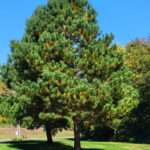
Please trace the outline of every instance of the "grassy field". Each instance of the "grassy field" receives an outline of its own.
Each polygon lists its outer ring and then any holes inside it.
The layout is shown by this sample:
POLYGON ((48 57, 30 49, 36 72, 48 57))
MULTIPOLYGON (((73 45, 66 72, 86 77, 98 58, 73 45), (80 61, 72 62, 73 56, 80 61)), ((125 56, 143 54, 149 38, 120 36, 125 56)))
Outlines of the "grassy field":
MULTIPOLYGON (((43 129, 35 130, 31 130, 21 129, 23 138, 25 141, 19 142, 1 142, 0 145, 0 150, 73 150, 73 141, 68 139, 73 137, 73 135, 72 131, 64 131, 60 133, 57 134, 54 138, 55 143, 53 145, 49 146, 48 146, 44 140, 46 139, 45 134, 43 129), (41 141, 36 141, 35 139, 41 139, 39 140, 41 141), (34 140, 29 141, 29 139, 34 139, 34 140)), ((81 143, 83 150, 150 150, 150 145, 146 144, 135 144, 111 142, 102 142, 86 141, 82 141, 81 143)), ((12 140, 15 139, 15 128, 0 128, 0 139, 8 139, 12 140)))
MULTIPOLYGON (((49 146, 43 141, 33 141, 15 142, 1 143, 0 146, 0 150, 73 150, 73 142, 72 140, 68 140, 58 139, 53 145, 49 146)), ((86 141, 82 141, 82 146, 83 150, 150 150, 150 145, 142 144, 132 144, 124 143, 106 142, 96 142, 86 141)))

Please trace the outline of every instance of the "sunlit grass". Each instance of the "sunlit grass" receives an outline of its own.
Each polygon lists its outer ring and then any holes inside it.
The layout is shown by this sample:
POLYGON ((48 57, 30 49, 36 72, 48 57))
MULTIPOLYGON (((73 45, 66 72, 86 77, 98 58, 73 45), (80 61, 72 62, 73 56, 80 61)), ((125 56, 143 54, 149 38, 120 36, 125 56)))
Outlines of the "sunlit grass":
MULTIPOLYGON (((33 141, 15 142, 1 143, 0 146, 0 150, 73 150, 73 140, 57 139, 54 144, 50 145, 43 141, 33 141)), ((146 144, 133 144, 127 143, 109 142, 101 142, 87 141, 83 141, 81 142, 82 148, 84 150, 150 150, 150 145, 146 144)))

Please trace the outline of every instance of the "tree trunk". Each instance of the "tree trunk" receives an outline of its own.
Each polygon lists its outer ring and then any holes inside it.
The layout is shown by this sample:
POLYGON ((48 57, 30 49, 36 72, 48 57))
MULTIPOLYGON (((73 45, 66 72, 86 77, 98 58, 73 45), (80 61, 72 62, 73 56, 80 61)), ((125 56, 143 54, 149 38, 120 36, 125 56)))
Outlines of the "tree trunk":
POLYGON ((80 140, 80 124, 79 126, 80 122, 79 119, 75 118, 74 121, 74 150, 80 150, 81 149, 80 140))
POLYGON ((53 142, 52 136, 51 129, 48 125, 46 125, 45 130, 46 130, 47 142, 48 144, 52 144, 53 142))

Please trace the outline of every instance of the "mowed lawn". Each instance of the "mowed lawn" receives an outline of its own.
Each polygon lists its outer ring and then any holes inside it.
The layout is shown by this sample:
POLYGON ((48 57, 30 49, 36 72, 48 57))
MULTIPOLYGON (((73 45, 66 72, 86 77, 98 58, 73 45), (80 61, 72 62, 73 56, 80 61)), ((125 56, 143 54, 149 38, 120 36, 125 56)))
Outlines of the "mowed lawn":
MULTIPOLYGON (((23 138, 24 136, 23 141, 19 142, 1 142, 0 145, 0 150, 73 150, 73 140, 68 140, 73 138, 73 132, 71 131, 65 131, 58 133, 54 139, 55 143, 49 146, 45 141, 46 138, 43 129, 36 130, 34 131, 29 131, 24 129, 20 129, 22 130, 23 138), (33 140, 28 140, 30 139, 35 139, 33 140), (39 139, 39 141, 36 140, 39 139)), ((132 144, 128 143, 110 142, 102 142, 86 141, 82 141, 81 143, 83 150, 150 150, 150 144, 132 144)), ((8 139, 13 140, 15 137, 14 133, 15 129, 8 129, 4 128, 0 130, 0 139, 8 139)))
MULTIPOLYGON (((55 143, 51 145, 52 146, 47 145, 47 143, 43 141, 33 141, 15 142, 8 142, 2 143, 0 145, 0 150, 73 150, 73 141, 71 140, 60 139, 56 139, 55 143)), ((82 146, 83 150, 150 150, 150 145, 146 144, 132 144, 126 143, 108 142, 100 142, 82 141, 82 146)))

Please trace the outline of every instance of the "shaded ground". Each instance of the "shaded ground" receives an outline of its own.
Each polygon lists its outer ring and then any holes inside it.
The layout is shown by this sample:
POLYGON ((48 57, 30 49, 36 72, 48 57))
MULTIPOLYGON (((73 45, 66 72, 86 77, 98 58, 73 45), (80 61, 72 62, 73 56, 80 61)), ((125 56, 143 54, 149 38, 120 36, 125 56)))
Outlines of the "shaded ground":
MULTIPOLYGON (((50 145, 43 141, 33 141, 15 142, 4 142, 0 144, 0 150, 73 150, 73 141, 69 140, 65 140, 61 139, 63 140, 57 140, 54 144, 50 145)), ((132 144, 124 143, 106 142, 98 142, 84 141, 83 140, 82 145, 83 150, 150 150, 150 145, 146 144, 132 144)))
MULTIPOLYGON (((50 145, 49 146, 46 142, 42 141, 27 141, 23 142, 5 142, 0 144, 0 149, 4 148, 2 149, 5 150, 73 150, 73 147, 69 145, 66 145, 60 142, 55 142, 54 144, 50 145)), ((84 148, 84 150, 104 150, 102 149, 94 149, 84 148)))

